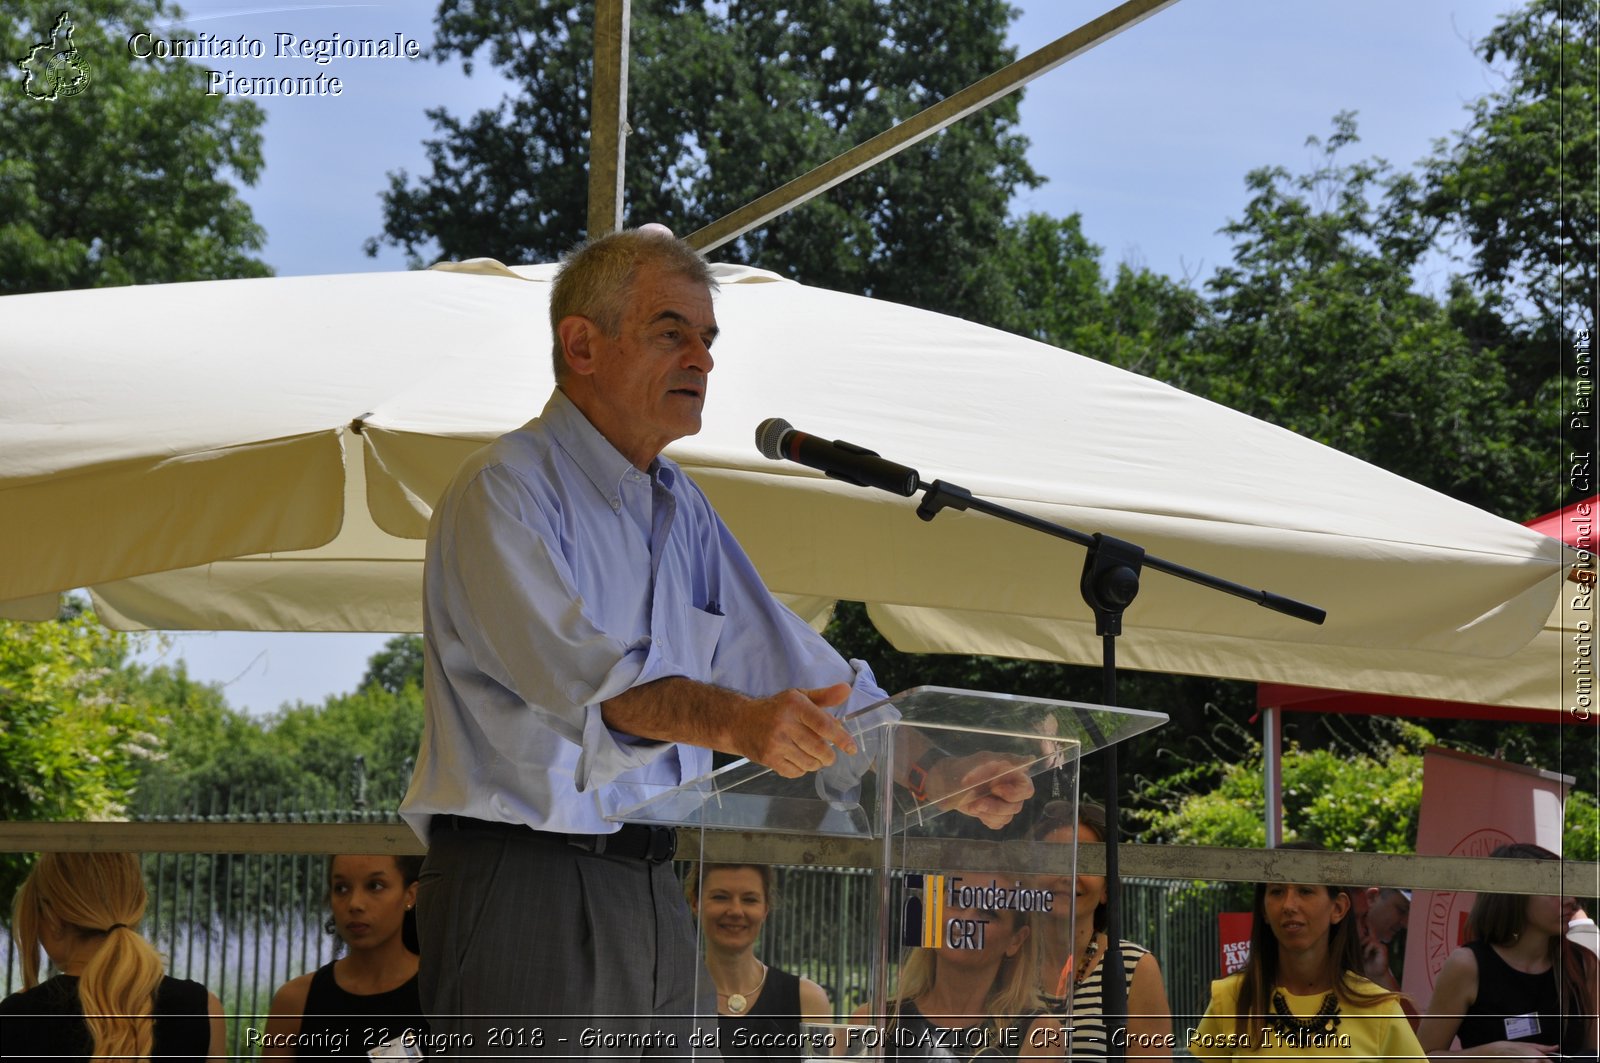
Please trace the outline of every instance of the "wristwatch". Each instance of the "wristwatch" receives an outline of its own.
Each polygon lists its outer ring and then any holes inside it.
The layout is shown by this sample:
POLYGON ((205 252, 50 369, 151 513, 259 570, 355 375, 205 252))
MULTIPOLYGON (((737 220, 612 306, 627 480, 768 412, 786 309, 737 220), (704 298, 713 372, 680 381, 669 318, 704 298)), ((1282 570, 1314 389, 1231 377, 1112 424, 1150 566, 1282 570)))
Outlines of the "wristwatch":
POLYGON ((937 747, 929 746, 908 770, 906 788, 918 802, 925 802, 927 798, 927 783, 931 767, 939 757, 940 753, 937 747))

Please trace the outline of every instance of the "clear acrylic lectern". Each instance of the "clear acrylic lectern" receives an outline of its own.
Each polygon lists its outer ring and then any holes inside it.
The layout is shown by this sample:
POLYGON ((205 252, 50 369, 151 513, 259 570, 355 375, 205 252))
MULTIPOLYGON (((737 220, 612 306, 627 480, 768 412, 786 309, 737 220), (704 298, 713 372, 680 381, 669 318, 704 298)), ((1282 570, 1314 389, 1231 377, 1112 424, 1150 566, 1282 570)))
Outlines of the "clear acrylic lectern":
MULTIPOLYGON (((675 826, 697 832, 706 864, 835 863, 869 868, 874 896, 867 931, 873 939, 864 968, 832 987, 832 1015, 800 1027, 792 1057, 891 1057, 912 1032, 904 1014, 941 964, 976 965, 1013 989, 1008 999, 1066 996, 1070 1008, 1071 971, 1052 961, 1052 942, 1071 941, 1076 869, 1078 766, 1083 756, 1165 723, 1162 713, 936 687, 918 687, 856 712, 843 720, 860 751, 815 774, 791 780, 744 760, 670 789, 638 790, 606 813, 617 821, 675 826), (1003 824, 988 824, 970 814, 978 797, 1031 791, 1020 812, 1003 824)), ((971 1024, 972 1043, 952 1053, 959 1058, 991 1043, 1031 1035, 1013 1016, 997 1016, 971 1024)), ((760 1054, 724 1040, 717 1048, 729 1056, 760 1054)), ((905 1052, 919 1057, 938 1054, 925 1045, 905 1052)), ((711 1000, 716 990, 698 986, 697 999, 711 1000)), ((1003 1054, 1015 1055, 1014 1045, 996 1044, 1003 1054)))

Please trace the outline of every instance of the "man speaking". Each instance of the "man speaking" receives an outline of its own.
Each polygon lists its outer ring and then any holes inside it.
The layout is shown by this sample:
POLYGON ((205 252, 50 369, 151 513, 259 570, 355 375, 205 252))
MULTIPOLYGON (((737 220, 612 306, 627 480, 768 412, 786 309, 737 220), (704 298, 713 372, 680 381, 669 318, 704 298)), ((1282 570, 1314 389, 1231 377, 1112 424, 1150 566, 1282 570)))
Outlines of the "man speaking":
MULTIPOLYGON (((424 577, 426 726, 403 816, 430 846, 418 894, 422 1002, 437 1042, 484 1057, 688 1055, 694 1014, 715 1016, 714 1000, 693 1000, 698 965, 692 922, 670 864, 673 834, 665 828, 617 824, 604 818, 636 784, 667 788, 709 771, 712 749, 743 756, 790 778, 821 769, 856 747, 835 716, 883 697, 865 663, 847 661, 771 595, 701 491, 660 451, 700 429, 717 332, 710 268, 696 251, 657 225, 591 240, 563 260, 549 301, 556 388, 538 417, 477 453, 460 469, 432 515, 424 577)), ((1032 789, 1021 776, 1000 781, 961 809, 994 825, 1009 819, 1032 789)), ((962 765, 943 760, 928 772, 962 773, 962 765)))

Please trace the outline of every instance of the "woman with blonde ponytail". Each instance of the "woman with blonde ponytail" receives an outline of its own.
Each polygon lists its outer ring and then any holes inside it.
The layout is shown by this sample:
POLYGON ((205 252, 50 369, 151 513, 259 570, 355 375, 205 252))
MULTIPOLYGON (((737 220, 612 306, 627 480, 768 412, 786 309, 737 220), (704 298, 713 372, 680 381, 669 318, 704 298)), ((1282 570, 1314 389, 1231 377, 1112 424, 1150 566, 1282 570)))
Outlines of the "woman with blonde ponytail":
POLYGON ((137 930, 148 899, 137 857, 128 853, 44 853, 18 891, 13 912, 13 935, 21 956, 25 989, 0 1001, 0 1058, 48 1057, 54 1060, 223 1059, 225 1033, 220 1002, 199 983, 165 976, 161 957, 137 930), (42 983, 38 977, 40 947, 60 973, 42 983))

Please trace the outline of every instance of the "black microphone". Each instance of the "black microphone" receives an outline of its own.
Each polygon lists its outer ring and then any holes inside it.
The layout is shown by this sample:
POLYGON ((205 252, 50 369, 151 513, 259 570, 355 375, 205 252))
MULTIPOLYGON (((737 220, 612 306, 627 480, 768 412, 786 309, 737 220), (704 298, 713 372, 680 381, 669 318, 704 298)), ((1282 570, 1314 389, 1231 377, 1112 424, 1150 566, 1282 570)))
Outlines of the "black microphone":
POLYGON ((916 470, 882 459, 874 451, 840 440, 826 441, 796 430, 784 419, 770 418, 761 423, 756 430, 756 445, 763 455, 772 460, 789 460, 822 471, 829 477, 858 486, 876 488, 906 497, 915 495, 920 478, 916 470))

